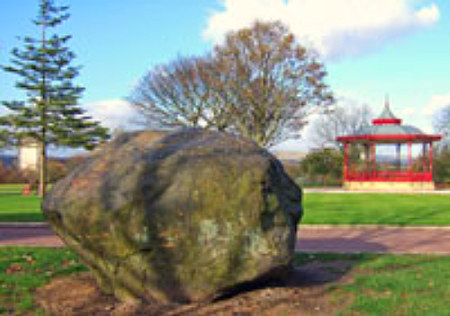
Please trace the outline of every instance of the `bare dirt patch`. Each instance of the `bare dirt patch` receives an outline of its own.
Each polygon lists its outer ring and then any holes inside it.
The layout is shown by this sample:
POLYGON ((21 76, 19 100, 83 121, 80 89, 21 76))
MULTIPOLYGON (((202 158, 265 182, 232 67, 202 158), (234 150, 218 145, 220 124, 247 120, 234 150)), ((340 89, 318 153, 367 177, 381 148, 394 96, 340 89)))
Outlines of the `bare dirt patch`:
POLYGON ((232 293, 219 300, 208 303, 200 303, 181 305, 176 304, 166 305, 127 303, 120 302, 113 297, 102 293, 89 273, 84 273, 56 279, 38 290, 35 298, 36 304, 48 313, 56 315, 179 315, 332 315, 343 309, 351 303, 351 297, 337 290, 337 285, 348 281, 352 262, 339 261, 331 262, 316 262, 308 264, 296 269, 282 279, 268 281, 263 284, 252 284, 242 287, 239 292, 232 293))

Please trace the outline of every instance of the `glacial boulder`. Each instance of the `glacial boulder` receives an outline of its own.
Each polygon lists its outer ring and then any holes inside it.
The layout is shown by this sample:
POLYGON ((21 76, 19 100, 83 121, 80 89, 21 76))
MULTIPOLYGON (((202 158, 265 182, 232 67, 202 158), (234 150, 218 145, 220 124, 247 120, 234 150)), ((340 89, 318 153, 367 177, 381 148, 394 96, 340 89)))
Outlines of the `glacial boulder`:
POLYGON ((44 215, 55 231, 82 259, 90 269, 103 290, 123 300, 134 299, 151 302, 182 302, 203 301, 213 299, 243 284, 289 269, 293 257, 298 222, 302 216, 301 191, 285 173, 280 162, 268 152, 249 140, 229 134, 195 129, 185 129, 172 133, 146 131, 124 134, 99 149, 65 178, 55 184, 43 204, 44 215))

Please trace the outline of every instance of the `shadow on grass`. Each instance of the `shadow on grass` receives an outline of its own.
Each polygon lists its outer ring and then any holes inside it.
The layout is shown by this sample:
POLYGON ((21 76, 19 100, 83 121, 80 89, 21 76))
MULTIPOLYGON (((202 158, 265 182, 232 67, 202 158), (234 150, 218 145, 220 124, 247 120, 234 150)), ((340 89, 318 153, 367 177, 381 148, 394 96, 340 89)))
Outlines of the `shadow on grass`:
POLYGON ((13 191, 0 191, 0 197, 9 197, 13 196, 20 197, 23 195, 19 192, 13 191))
POLYGON ((26 212, 28 213, 22 213, 4 212, 0 212, 0 223, 3 222, 21 222, 25 223, 26 222, 43 222, 44 220, 43 216, 41 212, 32 213, 26 212))
MULTIPOLYGON (((376 224, 381 225, 388 223, 392 223, 392 225, 405 226, 419 226, 424 225, 443 226, 448 225, 446 221, 442 219, 442 223, 439 223, 439 216, 442 216, 443 211, 439 209, 437 210, 431 210, 427 212, 420 212, 422 213, 412 211, 406 214, 396 214, 388 216, 380 217, 376 224)), ((354 222, 351 224, 360 224, 360 222, 354 222)))
POLYGON ((374 260, 380 256, 380 254, 372 253, 354 253, 350 254, 340 253, 324 253, 302 252, 297 252, 294 259, 293 267, 287 271, 275 277, 267 278, 264 276, 254 281, 240 284, 216 299, 216 301, 226 300, 240 295, 249 292, 265 289, 290 288, 296 288, 306 290, 315 289, 323 293, 328 291, 332 285, 344 279, 355 267, 369 261, 374 260))

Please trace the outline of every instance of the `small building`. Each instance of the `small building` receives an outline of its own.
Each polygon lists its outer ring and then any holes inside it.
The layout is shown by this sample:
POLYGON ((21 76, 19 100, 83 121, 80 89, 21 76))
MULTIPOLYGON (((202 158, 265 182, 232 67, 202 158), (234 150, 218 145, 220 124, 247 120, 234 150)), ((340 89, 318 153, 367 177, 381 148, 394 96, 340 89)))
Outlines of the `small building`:
POLYGON ((433 190, 434 184, 432 175, 433 167, 433 142, 441 139, 442 135, 426 134, 416 127, 408 125, 402 125, 402 120, 394 115, 390 108, 388 100, 386 100, 384 109, 379 117, 373 120, 371 125, 363 128, 353 135, 338 136, 336 140, 344 144, 344 188, 351 190, 391 190, 400 191, 433 190))
POLYGON ((20 170, 37 171, 39 167, 40 156, 39 153, 39 143, 35 139, 30 137, 20 139, 18 149, 17 165, 20 170))

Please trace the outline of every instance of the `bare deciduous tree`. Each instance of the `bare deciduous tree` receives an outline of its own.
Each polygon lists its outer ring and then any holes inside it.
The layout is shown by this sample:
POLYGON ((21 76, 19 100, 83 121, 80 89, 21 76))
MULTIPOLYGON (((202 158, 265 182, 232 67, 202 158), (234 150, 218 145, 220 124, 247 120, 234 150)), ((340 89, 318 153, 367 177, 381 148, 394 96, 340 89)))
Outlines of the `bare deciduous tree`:
POLYGON ((317 109, 327 106, 333 102, 332 94, 325 82, 326 72, 323 65, 301 45, 297 43, 293 35, 280 22, 268 23, 256 22, 252 27, 229 33, 226 37, 224 43, 215 47, 211 57, 180 59, 168 65, 156 68, 146 75, 132 94, 129 99, 150 122, 169 127, 180 126, 198 126, 214 129, 231 131, 252 139, 262 146, 270 146, 299 133, 302 127, 306 124, 305 113, 312 109, 317 109))
POLYGON ((336 107, 327 113, 322 114, 312 122, 311 128, 309 131, 310 137, 315 146, 321 148, 329 146, 331 147, 340 148, 340 143, 336 142, 336 137, 346 135, 354 134, 365 126, 369 125, 372 114, 370 108, 366 105, 358 105, 350 101, 346 101, 345 105, 336 106, 336 107))
POLYGON ((202 116, 208 107, 206 104, 209 100, 209 85, 204 82, 206 78, 206 73, 203 67, 204 61, 198 58, 180 58, 169 64, 156 67, 147 74, 145 76, 137 87, 132 93, 129 100, 150 124, 157 124, 163 127, 192 126, 196 127, 200 126, 202 116))
POLYGON ((262 23, 256 22, 252 28, 243 29, 237 32, 228 34, 223 45, 215 47, 215 55, 216 61, 223 69, 223 90, 228 92, 228 100, 229 112, 232 116, 233 127, 241 134, 254 140, 261 145, 270 146, 296 134, 306 123, 305 116, 305 110, 313 108, 317 105, 329 105, 332 101, 332 95, 324 81, 326 74, 324 66, 320 63, 302 46, 297 43, 293 35, 280 23, 262 23))
POLYGON ((433 117, 433 126, 435 130, 436 131, 443 134, 445 138, 450 138, 450 105, 447 105, 441 109, 436 112, 433 117))

